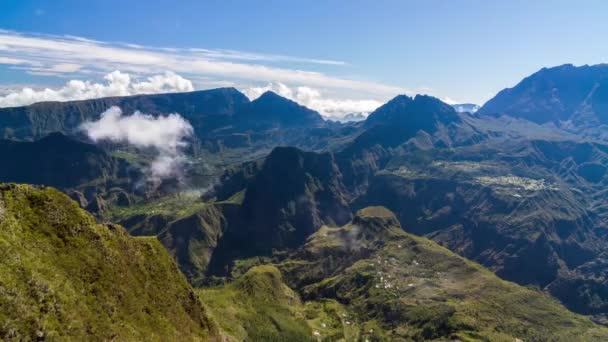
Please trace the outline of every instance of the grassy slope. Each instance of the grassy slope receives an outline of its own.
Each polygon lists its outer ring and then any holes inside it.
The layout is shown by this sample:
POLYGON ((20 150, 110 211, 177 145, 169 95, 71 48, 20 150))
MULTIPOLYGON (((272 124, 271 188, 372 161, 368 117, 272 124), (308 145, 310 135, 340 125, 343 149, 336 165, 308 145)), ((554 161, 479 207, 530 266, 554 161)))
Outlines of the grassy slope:
POLYGON ((206 204, 200 200, 200 195, 194 192, 192 193, 180 193, 172 195, 168 195, 160 198, 149 201, 142 201, 126 207, 115 206, 111 208, 110 217, 113 221, 120 221, 136 215, 165 215, 172 218, 173 220, 191 215, 205 206, 206 204))
POLYGON ((227 212, 233 212, 242 201, 244 190, 235 194, 231 198, 218 202, 204 202, 196 192, 186 192, 168 195, 149 202, 143 201, 127 207, 121 207, 115 206, 111 208, 111 215, 115 221, 126 227, 131 234, 149 236, 156 235, 169 252, 177 261, 180 268, 191 283, 197 286, 207 280, 205 273, 213 252, 227 224, 227 220, 224 214, 224 209, 228 207, 227 212))
POLYGON ((281 267, 291 281, 307 299, 332 298, 344 303, 353 314, 352 324, 358 324, 360 339, 379 340, 427 340, 453 338, 468 341, 513 341, 516 337, 526 341, 594 341, 608 339, 608 330, 593 323, 585 317, 571 313, 546 294, 502 280, 476 263, 471 262, 428 240, 405 233, 388 210, 381 208, 367 208, 360 212, 355 223, 339 228, 323 228, 310 239, 304 249, 296 258, 284 263, 281 267), (367 328, 376 325, 379 329, 367 328))
POLYGON ((552 298, 544 293, 502 280, 476 263, 466 260, 427 239, 414 236, 403 231, 392 213, 384 208, 375 207, 362 210, 351 224, 338 228, 324 227, 310 238, 304 247, 275 266, 268 265, 252 266, 268 260, 258 259, 240 261, 236 280, 226 285, 198 290, 199 296, 229 338, 235 341, 421 341, 425 340, 494 341, 596 341, 608 339, 608 330, 593 323, 587 318, 570 312, 552 298), (287 287, 279 270, 283 272, 286 280, 298 293, 287 287), (239 269, 252 265, 247 273, 239 269))
POLYGON ((306 322, 302 305, 297 294, 287 287, 282 281, 281 274, 275 266, 258 266, 251 269, 241 277, 234 282, 224 286, 197 290, 199 295, 230 340, 237 341, 313 341, 311 331, 306 322))
POLYGON ((0 302, 0 336, 20 340, 34 340, 41 335, 48 339, 97 340, 199 340, 207 337, 214 329, 192 289, 160 243, 154 238, 131 238, 120 226, 95 224, 94 219, 66 196, 51 188, 38 189, 21 185, 0 185, 0 302))
POLYGON ((318 341, 321 337, 322 330, 325 340, 338 341, 356 341, 358 332, 355 326, 346 324, 348 317, 347 311, 343 305, 334 300, 326 299, 315 301, 302 302, 297 294, 284 283, 280 272, 275 266, 267 265, 253 267, 243 275, 233 282, 226 285, 216 287, 199 289, 198 294, 214 319, 219 323, 225 338, 229 341, 305 341, 318 341))

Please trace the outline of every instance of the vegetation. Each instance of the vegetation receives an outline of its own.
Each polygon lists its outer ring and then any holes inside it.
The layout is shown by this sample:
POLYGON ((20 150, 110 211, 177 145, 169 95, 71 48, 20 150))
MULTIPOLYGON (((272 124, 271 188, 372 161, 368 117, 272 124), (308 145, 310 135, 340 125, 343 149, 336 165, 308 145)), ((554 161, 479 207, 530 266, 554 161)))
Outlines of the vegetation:
POLYGON ((7 340, 146 340, 150 341, 183 340, 198 340, 212 338, 217 332, 190 286, 179 272, 175 263, 156 238, 132 238, 120 226, 96 224, 93 218, 65 195, 51 188, 36 188, 24 185, 0 185, 0 329, 0 337, 7 340))
POLYGON ((113 206, 109 215, 110 220, 119 222, 130 217, 138 215, 165 215, 171 217, 173 220, 191 215, 205 206, 206 204, 200 200, 200 193, 196 192, 180 192, 166 195, 152 200, 138 202, 129 206, 113 206))
POLYGON ((279 270, 272 266, 258 266, 251 269, 239 279, 225 286, 198 290, 199 295, 224 332, 231 340, 238 341, 314 341, 311 329, 307 326, 306 318, 303 314, 304 308, 300 302, 298 295, 284 284, 279 270))
POLYGON ((404 233, 393 214, 383 208, 374 207, 360 211, 352 223, 340 228, 325 227, 311 237, 305 246, 293 256, 279 264, 289 283, 300 292, 305 299, 314 300, 332 299, 344 304, 351 317, 351 326, 357 327, 360 340, 412 341, 453 339, 467 341, 513 341, 518 338, 524 341, 596 341, 608 338, 608 329, 596 325, 587 318, 570 312, 547 294, 502 280, 479 265, 458 256, 429 240, 404 233))
MULTIPOLYGON (((318 114, 270 93, 253 102, 233 89, 42 104, 0 110, 0 133, 14 139, 34 139, 53 131, 72 132, 84 120, 94 119, 109 105, 119 105, 128 113, 137 109, 153 114, 179 112, 192 123, 196 134, 186 152, 192 159, 184 173, 188 184, 172 179, 153 189, 138 186, 146 174, 136 170, 150 160, 145 152, 118 146, 97 147, 55 134, 36 142, 0 141, 0 150, 10 165, 0 171, 0 179, 58 186, 99 218, 121 222, 132 235, 154 236, 132 239, 119 226, 98 224, 57 191, 19 186, 2 186, 0 206, 0 336, 15 339, 189 340, 215 336, 213 319, 231 340, 418 341, 425 340, 512 341, 608 340, 606 329, 570 312, 546 293, 551 293, 571 309, 603 321, 608 310, 605 231, 608 214, 605 198, 608 151, 596 109, 605 107, 605 93, 595 91, 595 75, 577 90, 546 77, 557 70, 544 71, 499 96, 476 115, 458 114, 450 106, 428 96, 398 96, 371 114, 365 123, 343 125, 323 122, 318 114), (179 192, 188 186, 206 187, 221 169, 227 171, 204 200, 196 193, 179 192), (214 318, 207 318, 196 296, 164 249, 168 250, 192 285, 215 285, 196 291, 214 318), (501 277, 529 286, 523 287, 500 279, 484 268, 435 244, 479 262, 501 277), (541 99, 546 89, 561 89, 557 102, 541 99), (510 113, 545 125, 493 115, 510 113), (584 102, 588 111, 572 114, 584 102), (580 126, 588 118, 594 127, 580 126)), ((556 72, 576 80, 577 68, 563 67, 556 72)))

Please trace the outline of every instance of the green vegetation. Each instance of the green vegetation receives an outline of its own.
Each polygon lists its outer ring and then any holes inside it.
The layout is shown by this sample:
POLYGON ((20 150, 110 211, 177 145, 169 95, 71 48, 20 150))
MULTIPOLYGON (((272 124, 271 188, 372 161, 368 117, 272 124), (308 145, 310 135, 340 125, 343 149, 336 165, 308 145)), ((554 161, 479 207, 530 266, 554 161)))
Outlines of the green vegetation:
POLYGON ((208 339, 215 335, 215 329, 186 279, 179 272, 175 263, 156 238, 132 238, 120 226, 96 224, 93 217, 81 209, 65 195, 51 188, 38 188, 22 185, 0 185, 0 338, 8 340, 138 340, 157 341, 178 340, 183 341, 208 339))
POLYGON ((230 284, 221 287, 198 290, 199 296, 230 340, 239 341, 313 341, 311 329, 307 326, 302 306, 297 295, 283 283, 281 275, 277 268, 272 266, 259 266, 251 269, 240 278, 230 284))
POLYGON ((278 265, 285 275, 288 282, 306 298, 312 300, 332 299, 346 304, 352 326, 357 327, 360 340, 414 341, 455 339, 466 341, 513 341, 518 338, 524 341, 596 341, 608 338, 608 330, 593 323, 587 318, 570 312, 545 293, 523 287, 500 279, 479 265, 460 257, 429 240, 406 233, 399 227, 396 219, 387 209, 375 207, 360 211, 351 224, 338 228, 324 227, 310 238, 305 246, 292 257, 278 265))
POLYGON ((198 290, 199 296, 230 341, 443 341, 448 340, 471 341, 595 341, 608 339, 608 329, 595 324, 585 317, 570 312, 547 294, 502 280, 481 266, 458 256, 428 239, 414 236, 403 231, 394 215, 384 207, 369 207, 359 211, 351 223, 339 228, 323 227, 309 238, 306 244, 281 261, 269 264, 272 259, 258 257, 237 261, 233 272, 234 280, 228 284, 198 290))
POLYGON ((202 208, 206 205, 200 198, 200 194, 196 192, 181 192, 168 195, 148 201, 142 201, 126 207, 116 206, 112 207, 109 216, 113 221, 119 221, 137 215, 164 215, 172 217, 173 220, 191 215, 202 208))
MULTIPOLYGON (((255 266, 231 283, 226 285, 198 290, 198 294, 213 317, 219 324, 224 333, 223 337, 231 341, 358 341, 360 327, 353 321, 345 306, 332 299, 324 299, 302 303, 298 295, 284 283, 280 272, 274 265, 255 266)), ((369 330, 376 327, 371 323, 364 327, 369 330)))
POLYGON ((142 154, 143 153, 137 153, 128 151, 120 150, 116 150, 118 151, 113 151, 111 154, 112 157, 122 159, 128 162, 133 165, 140 165, 145 164, 150 162, 151 158, 142 154))

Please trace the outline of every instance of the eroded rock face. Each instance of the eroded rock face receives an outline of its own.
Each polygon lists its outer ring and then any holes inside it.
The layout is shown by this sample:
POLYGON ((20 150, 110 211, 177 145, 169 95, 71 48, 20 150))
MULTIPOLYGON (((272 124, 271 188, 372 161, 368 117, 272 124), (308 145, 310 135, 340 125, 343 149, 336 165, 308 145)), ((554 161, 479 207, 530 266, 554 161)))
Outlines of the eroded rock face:
POLYGON ((248 222, 252 236, 266 236, 264 243, 271 248, 297 247, 323 224, 342 224, 350 220, 351 216, 344 187, 341 180, 341 175, 332 155, 328 153, 323 154, 309 153, 293 148, 276 148, 266 159, 262 169, 247 186, 242 206, 244 222, 248 222))

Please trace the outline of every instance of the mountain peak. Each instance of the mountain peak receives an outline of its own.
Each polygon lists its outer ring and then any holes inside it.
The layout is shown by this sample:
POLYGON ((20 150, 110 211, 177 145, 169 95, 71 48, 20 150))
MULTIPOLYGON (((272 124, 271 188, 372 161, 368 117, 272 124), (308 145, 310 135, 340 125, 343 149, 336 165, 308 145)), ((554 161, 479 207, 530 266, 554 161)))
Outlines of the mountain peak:
POLYGON ((266 90, 259 98, 253 101, 262 100, 275 99, 279 100, 279 99, 287 101, 294 102, 270 90, 266 90))
POLYGON ((405 111, 407 106, 414 100, 406 95, 398 95, 383 105, 378 108, 368 116, 365 122, 365 126, 372 126, 392 119, 398 113, 405 111))
POLYGON ((457 113, 451 106, 432 96, 419 94, 412 98, 405 95, 400 95, 394 98, 370 114, 367 119, 365 125, 369 127, 380 124, 394 124, 406 121, 410 124, 419 121, 437 120, 446 123, 451 122, 458 119, 457 113))
POLYGON ((518 118, 522 118, 537 123, 556 122, 576 119, 577 113, 584 109, 589 119, 602 123, 608 122, 608 118, 604 114, 608 105, 608 101, 606 93, 608 88, 608 65, 604 64, 576 66, 572 64, 564 64, 559 66, 544 68, 525 78, 512 88, 507 88, 501 91, 478 110, 477 115, 507 115, 518 118))
POLYGON ((358 211, 353 219, 353 223, 358 225, 372 228, 375 230, 382 229, 390 227, 397 227, 401 228, 399 221, 393 212, 386 208, 381 206, 376 206, 372 207, 367 207, 358 211))
POLYGON ((237 114, 239 123, 248 127, 271 128, 276 126, 283 127, 301 126, 308 127, 322 126, 325 122, 319 113, 271 91, 265 91, 260 97, 249 103, 242 111, 237 114))

